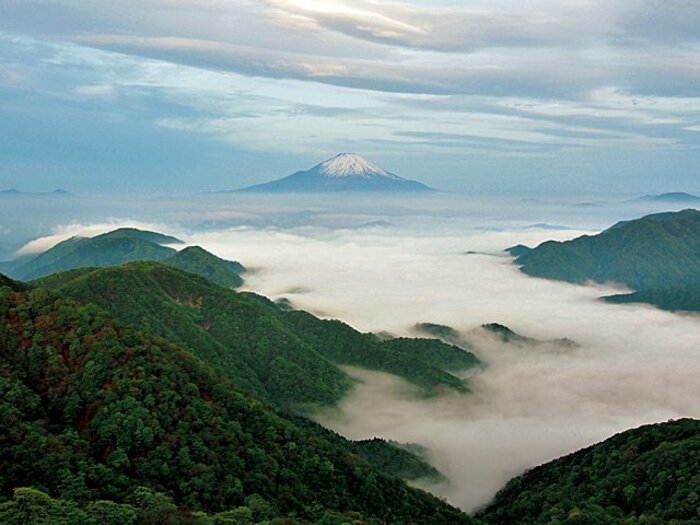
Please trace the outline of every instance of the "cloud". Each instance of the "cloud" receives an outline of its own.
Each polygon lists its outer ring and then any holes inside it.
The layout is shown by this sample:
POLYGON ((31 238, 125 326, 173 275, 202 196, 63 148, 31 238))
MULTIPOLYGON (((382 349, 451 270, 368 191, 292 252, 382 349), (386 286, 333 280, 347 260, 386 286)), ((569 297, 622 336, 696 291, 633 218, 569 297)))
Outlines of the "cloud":
POLYGON ((352 0, 265 0, 270 7, 268 14, 279 24, 301 29, 322 28, 356 38, 411 48, 452 52, 468 52, 493 47, 528 48, 555 47, 569 49, 598 47, 602 44, 642 46, 652 44, 674 44, 698 41, 697 27, 700 22, 700 10, 693 0, 677 0, 660 4, 635 2, 631 0, 613 0, 603 4, 589 1, 557 2, 546 0, 517 4, 509 1, 472 2, 467 6, 436 2, 431 5, 414 2, 352 0))
POLYGON ((73 237, 91 237, 112 231, 121 228, 135 228, 144 230, 161 232, 168 231, 168 227, 161 224, 146 223, 138 220, 122 219, 111 219, 110 221, 101 223, 90 223, 84 224, 76 223, 61 225, 54 228, 52 234, 35 239, 23 245, 17 252, 17 256, 39 254, 52 248, 59 243, 73 237))
MULTIPOLYGON (((263 167, 245 167, 230 188, 251 182, 256 172, 272 177, 300 168, 289 161, 304 163, 321 160, 310 156, 354 149, 400 161, 407 154, 430 166, 428 155, 454 156, 453 165, 471 168, 460 172, 445 168, 445 184, 454 188, 471 186, 473 172, 490 182, 485 170, 512 172, 512 159, 521 159, 524 173, 548 171, 572 182, 574 172, 591 186, 619 175, 632 184, 653 178, 671 161, 677 169, 667 176, 691 182, 700 149, 695 127, 699 125, 697 86, 700 81, 700 63, 697 2, 682 0, 653 4, 622 0, 606 2, 537 0, 529 2, 475 0, 466 5, 449 1, 327 0, 202 1, 160 0, 85 3, 77 0, 45 0, 40 3, 0 0, 2 51, 0 116, 7 126, 12 160, 26 149, 34 153, 2 165, 9 176, 38 171, 37 156, 80 157, 85 180, 98 170, 88 160, 110 148, 82 146, 101 134, 82 129, 86 120, 123 123, 109 130, 130 148, 172 137, 172 155, 118 155, 111 162, 144 166, 120 166, 136 180, 146 180, 145 173, 162 180, 173 171, 167 158, 185 154, 179 145, 192 139, 192 156, 214 149, 223 160, 206 168, 218 181, 224 177, 218 167, 243 150, 263 167), (9 129, 23 125, 19 112, 37 115, 39 107, 57 121, 73 113, 74 142, 37 116, 35 146, 18 147, 9 129), (557 159, 559 166, 539 164, 543 159, 557 159), (613 151, 623 152, 611 161, 613 151)), ((70 178, 77 166, 46 162, 70 178)), ((405 175, 421 178, 416 161, 405 175)))
MULTIPOLYGON (((619 431, 646 423, 681 417, 700 417, 696 400, 700 394, 697 376, 700 365, 696 336, 699 318, 668 313, 647 306, 609 305, 596 299, 615 290, 604 286, 579 286, 530 278, 519 272, 500 250, 519 241, 532 245, 549 238, 570 238, 586 231, 517 229, 538 217, 556 223, 591 225, 616 219, 602 217, 603 209, 578 216, 569 208, 470 201, 460 206, 440 199, 399 215, 375 214, 400 225, 388 231, 369 231, 301 229, 274 232, 243 229, 195 234, 191 239, 225 257, 234 258, 256 268, 245 285, 274 299, 285 297, 298 307, 342 319, 363 331, 388 331, 398 335, 413 335, 412 326, 419 321, 448 324, 461 332, 488 366, 483 372, 467 374, 475 394, 427 400, 406 396, 406 384, 387 375, 352 371, 362 382, 337 410, 318 414, 319 421, 352 438, 376 436, 427 446, 432 460, 452 480, 449 486, 429 487, 469 511, 487 502, 508 479, 538 464, 603 439, 619 431), (568 337, 582 345, 566 350, 552 345, 528 348, 500 344, 473 331, 483 322, 502 322, 524 335, 541 339, 568 337)), ((364 202, 367 208, 391 210, 376 203, 364 202)))

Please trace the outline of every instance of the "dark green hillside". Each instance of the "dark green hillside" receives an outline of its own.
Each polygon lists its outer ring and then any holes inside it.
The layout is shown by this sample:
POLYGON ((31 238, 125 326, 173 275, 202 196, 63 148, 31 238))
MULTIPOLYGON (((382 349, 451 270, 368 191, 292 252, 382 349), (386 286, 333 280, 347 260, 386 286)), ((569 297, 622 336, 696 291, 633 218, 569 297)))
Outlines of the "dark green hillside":
POLYGON ((697 288, 700 284, 700 211, 690 209, 679 212, 672 212, 650 215, 637 220, 620 222, 596 236, 583 236, 567 242, 548 241, 533 249, 522 253, 516 259, 516 263, 521 265, 522 271, 532 276, 578 283, 589 281, 622 283, 642 294, 633 297, 612 299, 621 302, 644 300, 670 310, 695 309, 696 300, 679 291, 687 287, 697 288))
POLYGON ((452 344, 456 344, 455 342, 460 341, 461 337, 458 331, 449 326, 440 324, 424 322, 422 323, 418 323, 413 327, 416 331, 422 334, 432 336, 452 344))
POLYGON ((595 236, 583 236, 570 241, 562 242, 549 241, 519 256, 516 261, 528 275, 580 283, 590 280, 598 282, 615 282, 625 284, 637 290, 653 289, 694 284, 700 282, 700 211, 686 210, 681 212, 652 215, 637 220, 621 223, 595 236))
POLYGON ((26 284, 13 280, 9 278, 4 275, 0 274, 0 288, 6 287, 11 289, 12 291, 19 292, 24 291, 29 288, 26 284))
POLYGON ((192 523, 189 510, 213 513, 244 507, 218 523, 251 523, 293 513, 300 520, 319 522, 325 513, 353 511, 385 523, 434 525, 468 523, 472 520, 452 507, 377 470, 352 452, 352 444, 308 422, 299 426, 262 403, 239 393, 228 380, 174 344, 116 324, 94 305, 82 306, 43 289, 18 294, 5 287, 0 290, 0 473, 0 495, 11 499, 15 488, 32 486, 34 490, 16 492, 11 503, 0 504, 3 523, 80 523, 80 512, 104 516, 97 523, 128 523, 134 514, 124 504, 154 510, 150 515, 138 510, 142 523, 192 523), (51 502, 37 490, 65 502, 51 502), (47 513, 29 514, 44 505, 47 513), (248 521, 236 521, 236 512, 241 519, 252 512, 248 521), (171 496, 179 511, 167 502, 171 496), (164 492, 165 499, 151 491, 164 492))
POLYGON ((142 487, 137 488, 127 499, 129 503, 118 503, 107 500, 92 501, 82 505, 69 500, 55 499, 43 492, 32 488, 22 487, 15 490, 12 500, 0 504, 0 522, 4 525, 254 525, 386 525, 386 520, 372 517, 368 518, 357 512, 325 510, 316 512, 314 517, 308 519, 279 515, 265 500, 255 495, 247 498, 244 505, 217 513, 206 513, 176 506, 167 495, 142 487))
POLYGON ((619 434, 603 442, 533 469, 509 482, 490 505, 478 517, 491 524, 655 524, 667 523, 686 524, 700 524, 700 421, 687 419, 646 426, 619 434))
POLYGON ((227 375, 232 381, 256 395, 286 406, 301 403, 333 404, 347 392, 353 381, 335 365, 349 364, 400 375, 429 391, 451 388, 464 392, 466 388, 462 381, 433 364, 385 347, 376 336, 360 333, 338 321, 323 321, 304 312, 290 312, 255 294, 239 293, 219 287, 199 277, 156 263, 132 263, 119 267, 78 271, 71 274, 72 279, 67 279, 65 274, 56 274, 37 281, 37 285, 57 289, 82 302, 92 302, 108 310, 114 318, 175 342, 227 375))
POLYGON ((497 323, 488 323, 481 326, 482 329, 491 334, 504 343, 516 343, 528 345, 533 345, 537 343, 537 340, 519 335, 508 327, 497 323))
POLYGON ((133 261, 158 261, 173 267, 202 276, 223 287, 236 287, 242 284, 241 274, 246 270, 240 263, 224 260, 197 246, 189 247, 179 251, 164 245, 184 244, 180 239, 158 233, 128 228, 124 228, 90 238, 77 237, 69 239, 36 256, 23 256, 11 262, 3 263, 2 268, 11 277, 22 280, 31 280, 55 273, 74 269, 92 267, 109 267, 133 261))
POLYGON ((342 365, 356 366, 372 370, 382 371, 402 377, 410 382, 423 388, 428 395, 440 393, 448 389, 464 393, 469 392, 469 386, 463 381, 442 368, 442 363, 437 363, 422 357, 418 359, 412 351, 408 351, 400 344, 392 346, 391 340, 385 342, 373 334, 364 334, 337 320, 320 320, 307 312, 299 311, 283 311, 283 316, 288 326, 302 339, 309 342, 323 355, 329 360, 342 365))
POLYGON ((70 272, 74 278, 66 281, 65 274, 56 274, 35 282, 40 286, 57 289, 81 302, 97 304, 107 310, 114 319, 139 328, 152 335, 163 337, 186 349, 229 377, 239 387, 260 397, 285 405, 297 403, 332 403, 340 399, 350 387, 351 379, 288 329, 258 301, 215 285, 202 278, 158 263, 138 262, 117 267, 70 272))
POLYGON ((93 238, 75 237, 62 242, 47 251, 12 269, 10 276, 22 280, 29 280, 56 272, 83 267, 99 267, 115 265, 134 260, 163 260, 172 254, 175 250, 145 240, 126 231, 117 231, 97 236, 93 238))
POLYGON ((104 235, 112 237, 126 237, 136 239, 155 244, 162 245, 181 245, 185 243, 176 237, 155 232, 126 227, 115 230, 104 235))
POLYGON ((700 312, 700 284, 675 288, 647 290, 628 294, 621 294, 603 298, 608 302, 621 304, 626 303, 645 303, 652 304, 664 310, 675 311, 700 312))
POLYGON ((182 249, 163 260, 163 264, 191 273, 199 275, 220 286, 227 288, 235 288, 243 285, 243 279, 238 275, 242 273, 246 270, 240 263, 224 260, 210 253, 198 246, 193 246, 182 249))
POLYGON ((436 339, 414 338, 396 338, 384 341, 383 346, 406 356, 409 356, 445 370, 458 371, 470 369, 482 364, 476 355, 456 346, 444 343, 436 339))
MULTIPOLYGON (((442 474, 420 457, 419 451, 411 450, 411 446, 402 446, 394 442, 389 442, 379 438, 355 442, 355 452, 369 463, 382 471, 399 478, 411 481, 421 479, 426 479, 438 482, 446 480, 442 474)), ((414 445, 413 448, 421 448, 414 445)))

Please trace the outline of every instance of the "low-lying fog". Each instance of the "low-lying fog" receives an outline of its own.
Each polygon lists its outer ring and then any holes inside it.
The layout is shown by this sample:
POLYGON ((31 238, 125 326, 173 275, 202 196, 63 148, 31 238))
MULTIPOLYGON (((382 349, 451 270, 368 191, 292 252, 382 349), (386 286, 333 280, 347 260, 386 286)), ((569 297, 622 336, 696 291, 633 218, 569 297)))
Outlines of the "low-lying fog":
POLYGON ((432 235, 380 229, 370 232, 345 231, 317 236, 286 232, 236 231, 197 236, 197 241, 225 256, 238 257, 256 270, 247 277, 247 288, 274 298, 286 297, 299 308, 346 321, 362 331, 388 331, 397 335, 415 335, 411 328, 419 321, 450 325, 475 341, 475 351, 489 366, 470 377, 474 395, 454 396, 426 401, 407 396, 400 380, 382 374, 353 372, 364 382, 334 411, 318 413, 317 421, 353 439, 377 436, 426 446, 435 465, 452 481, 449 485, 428 488, 469 511, 486 503, 507 480, 528 468, 640 424, 687 416, 700 417, 700 318, 667 313, 648 307, 603 304, 595 299, 616 290, 571 285, 530 278, 522 274, 500 250, 516 243, 575 236, 573 231, 499 232, 445 231, 432 235), (552 345, 522 347, 501 344, 469 333, 487 322, 503 323, 520 334, 541 339, 570 338, 582 345, 570 350, 552 345))
MULTIPOLYGON (((186 203, 180 216, 173 211, 166 217, 129 210, 129 217, 156 224, 170 224, 168 232, 200 245, 223 257, 239 260, 251 270, 246 276, 246 288, 276 299, 286 297, 298 308, 345 321, 361 330, 412 336, 415 323, 428 322, 450 325, 474 342, 474 351, 488 364, 484 370, 469 376, 474 394, 421 400, 406 394, 406 384, 388 375, 351 370, 362 382, 342 403, 338 410, 319 412, 316 417, 322 423, 353 439, 375 436, 425 445, 433 462, 452 483, 429 488, 468 511, 486 503, 507 480, 523 470, 640 424, 687 416, 700 417, 700 317, 671 314, 643 306, 603 304, 595 299, 616 290, 598 286, 578 286, 530 278, 520 273, 502 249, 518 243, 534 245, 543 240, 571 238, 644 213, 634 207, 552 206, 541 203, 470 201, 450 196, 383 205, 365 202, 352 208, 337 197, 321 206, 296 207, 289 201, 226 201, 220 196, 201 205, 186 203), (566 349, 555 345, 524 347, 501 344, 473 331, 489 321, 504 324, 523 335, 544 340, 567 337, 581 346, 566 349)), ((96 227, 73 225, 55 229, 54 241, 80 231, 104 231, 126 222, 116 220, 96 227)))

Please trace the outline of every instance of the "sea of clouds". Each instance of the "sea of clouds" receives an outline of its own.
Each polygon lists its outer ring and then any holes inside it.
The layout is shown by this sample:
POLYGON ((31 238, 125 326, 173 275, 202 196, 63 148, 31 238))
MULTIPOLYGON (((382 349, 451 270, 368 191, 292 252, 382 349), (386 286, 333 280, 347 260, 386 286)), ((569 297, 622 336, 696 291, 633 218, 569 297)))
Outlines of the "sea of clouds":
POLYGON ((598 297, 620 291, 612 287, 571 285, 526 277, 501 250, 516 243, 574 236, 575 231, 458 231, 433 235, 382 229, 370 232, 346 231, 320 234, 292 232, 242 230, 199 235, 197 241, 221 255, 238 258, 254 270, 246 278, 246 287, 275 299, 286 298, 296 306, 326 317, 342 319, 362 331, 387 332, 397 335, 416 335, 413 326, 421 321, 451 325, 473 344, 473 350, 487 365, 483 371, 468 374, 474 394, 426 400, 407 395, 403 382, 388 375, 352 370, 361 383, 337 410, 320 412, 316 420, 354 440, 376 436, 425 446, 433 463, 447 476, 451 483, 428 488, 469 511, 486 504, 507 480, 531 467, 641 424, 688 416, 700 417, 700 317, 672 314, 643 305, 615 305, 599 302, 598 297), (479 335, 475 329, 487 322, 503 323, 521 334, 540 339, 570 338, 580 345, 577 349, 549 344, 534 346, 507 345, 479 335))
POLYGON ((683 417, 700 417, 700 317, 667 313, 645 305, 617 305, 600 302, 598 297, 620 291, 620 287, 596 285, 582 286, 530 278, 520 272, 504 249, 519 243, 534 245, 548 239, 569 239, 642 214, 629 206, 578 206, 530 201, 509 202, 448 196, 397 201, 347 201, 331 196, 321 204, 278 199, 209 196, 197 202, 168 203, 168 215, 158 214, 156 205, 139 214, 137 205, 127 211, 134 219, 84 220, 53 228, 50 236, 35 240, 23 253, 37 250, 75 234, 94 234, 123 225, 150 227, 200 245, 222 257, 241 261, 248 269, 245 288, 275 299, 283 298, 322 317, 341 319, 360 330, 414 336, 416 322, 441 323, 457 330, 487 367, 465 374, 474 392, 468 396, 448 395, 434 399, 418 399, 400 379, 385 374, 349 369, 361 381, 337 409, 317 412, 316 420, 352 439, 376 436, 425 446, 430 460, 446 475, 450 482, 428 488, 469 512, 487 503, 507 480, 529 468, 641 424, 683 417), (504 324, 523 335, 543 340, 570 338, 580 346, 504 344, 484 335, 479 325, 494 322, 504 324))

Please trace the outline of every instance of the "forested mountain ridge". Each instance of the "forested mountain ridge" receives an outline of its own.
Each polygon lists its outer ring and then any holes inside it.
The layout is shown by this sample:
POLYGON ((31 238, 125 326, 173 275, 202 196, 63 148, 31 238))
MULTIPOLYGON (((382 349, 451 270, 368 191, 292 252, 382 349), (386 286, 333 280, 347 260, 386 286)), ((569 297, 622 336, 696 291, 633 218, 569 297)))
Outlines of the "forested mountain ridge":
MULTIPOLYGON (((83 305, 41 288, 22 293, 2 286, 0 294, 0 424, 5 431, 0 433, 0 491, 5 499, 12 497, 12 490, 26 485, 86 508, 98 500, 108 500, 121 504, 138 498, 139 486, 149 487, 143 498, 155 491, 166 493, 182 511, 172 518, 187 516, 191 510, 218 512, 239 508, 266 508, 263 519, 294 515, 298 521, 320 522, 323 516, 352 511, 388 523, 443 524, 470 523, 470 518, 446 504, 374 468, 354 453, 354 445, 310 422, 297 424, 271 407, 237 391, 229 380, 174 344, 114 322, 96 305, 83 305)), ((14 503, 0 504, 0 516, 17 519, 17 499, 49 502, 37 492, 16 493, 14 503)), ((110 509, 128 514, 130 509, 102 504, 110 509)), ((254 523, 232 519, 215 523, 254 523)), ((190 521, 166 521, 170 523, 194 523, 190 521)))
POLYGON ((35 279, 58 272, 87 267, 109 267, 132 261, 158 261, 170 266, 200 275, 223 287, 236 287, 242 284, 241 274, 246 270, 240 263, 222 259, 197 246, 188 247, 178 251, 169 246, 185 244, 180 239, 159 233, 129 228, 123 228, 92 237, 74 237, 59 243, 44 252, 34 255, 24 255, 13 261, 2 263, 2 271, 12 278, 23 280, 35 279))
MULTIPOLYGON (((421 351, 428 351, 425 358, 443 366, 462 366, 473 358, 456 347, 433 340, 391 339, 384 341, 370 334, 361 334, 337 321, 322 321, 305 312, 287 311, 261 296, 222 289, 201 278, 157 263, 139 262, 113 268, 72 270, 25 285, 0 276, 0 430, 0 522, 15 525, 30 523, 73 524, 269 525, 490 524, 661 524, 688 525, 700 522, 698 499, 700 488, 700 421, 684 420, 636 429, 537 468, 509 482, 491 505, 474 519, 389 475, 431 474, 425 464, 379 440, 351 443, 305 419, 287 414, 250 394, 219 362, 207 363, 212 354, 198 358, 170 340, 146 333, 155 326, 123 323, 88 299, 101 299, 120 315, 144 315, 147 304, 158 314, 165 302, 178 308, 166 311, 168 315, 184 315, 177 310, 184 307, 202 327, 204 304, 213 299, 231 301, 231 307, 265 319, 265 324, 306 342, 310 349, 345 340, 362 348, 385 348, 378 355, 400 370, 409 362, 421 367, 421 351), (125 291, 136 292, 137 303, 124 302, 125 291), (214 298, 197 295, 210 288, 218 291, 214 298), (65 292, 48 291, 38 285, 51 285, 65 292), (84 296, 81 302, 67 297, 67 293, 84 296)), ((331 356, 347 347, 331 344, 330 354, 308 353, 333 365, 331 356)), ((187 339, 186 333, 174 331, 171 337, 187 339)))
POLYGON ((652 304, 659 308, 666 310, 673 311, 700 312, 700 283, 694 285, 647 290, 626 294, 621 294, 605 297, 604 300, 608 302, 621 304, 628 303, 645 303, 652 304))
POLYGON ((635 220, 621 222, 595 236, 586 235, 566 242, 548 241, 531 250, 519 250, 515 262, 520 265, 522 271, 532 276, 578 283, 593 281, 602 283, 614 282, 626 285, 640 293, 611 299, 618 302, 647 301, 670 310, 697 309, 699 299, 694 295, 700 284, 700 211, 689 209, 684 211, 655 214, 635 220))
POLYGON ((618 434, 602 442, 533 469, 510 481, 497 495, 492 504, 476 516, 489 524, 508 525, 516 523, 525 525, 568 524, 634 525, 639 524, 700 524, 700 421, 689 419, 645 426, 618 434))
MULTIPOLYGON (((460 379, 453 375, 426 351, 423 359, 414 352, 402 349, 371 334, 363 334, 339 321, 323 321, 305 312, 287 310, 258 295, 234 292, 215 285, 200 277, 154 262, 134 262, 117 267, 98 269, 85 269, 57 274, 32 282, 38 286, 56 289, 80 302, 97 304, 107 310, 114 319, 175 342, 226 375, 236 384, 257 396, 287 407, 307 403, 333 404, 345 395, 353 382, 337 365, 348 364, 399 375, 419 386, 428 394, 446 389, 467 393, 469 387, 460 379)), ((415 340, 415 345, 439 346, 448 354, 462 353, 464 361, 453 369, 466 369, 479 363, 476 356, 454 347, 430 340, 415 340)))

